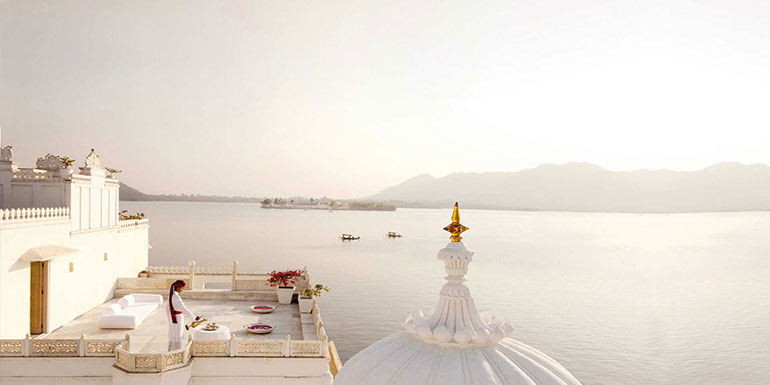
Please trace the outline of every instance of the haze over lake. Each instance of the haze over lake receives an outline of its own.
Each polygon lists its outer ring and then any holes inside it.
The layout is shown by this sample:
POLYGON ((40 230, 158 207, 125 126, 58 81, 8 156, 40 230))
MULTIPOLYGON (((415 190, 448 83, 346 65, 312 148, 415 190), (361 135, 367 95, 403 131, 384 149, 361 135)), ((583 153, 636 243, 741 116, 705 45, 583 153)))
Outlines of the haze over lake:
MULTIPOLYGON (((586 385, 705 384, 761 384, 770 379, 770 254, 770 212, 683 214, 624 214, 461 210, 463 223, 472 229, 464 234, 464 243, 476 252, 466 282, 480 309, 500 314, 515 324, 514 338, 540 349, 564 365, 586 385)), ((154 202, 122 202, 122 209, 145 212, 151 220, 151 264, 184 264, 193 259, 200 265, 230 265, 235 258, 244 266, 260 266, 267 270, 308 266, 314 282, 333 287, 320 301, 327 329, 345 361, 365 346, 402 329, 403 319, 414 309, 430 310, 435 304, 444 277, 443 264, 434 256, 450 239, 441 228, 450 222, 450 209, 400 209, 396 212, 337 212, 290 210, 264 210, 253 204, 154 202), (337 238, 344 232, 362 236, 360 241, 343 243, 337 238), (399 231, 405 238, 387 239, 386 231, 399 231)))

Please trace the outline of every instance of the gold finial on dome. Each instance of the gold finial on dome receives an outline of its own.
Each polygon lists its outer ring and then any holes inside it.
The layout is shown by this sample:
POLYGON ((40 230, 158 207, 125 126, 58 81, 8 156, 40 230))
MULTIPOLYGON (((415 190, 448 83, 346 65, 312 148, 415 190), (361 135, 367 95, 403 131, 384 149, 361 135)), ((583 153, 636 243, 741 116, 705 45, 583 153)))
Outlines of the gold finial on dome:
POLYGON ((462 238, 460 235, 463 232, 468 230, 469 228, 461 224, 460 223, 460 219, 458 203, 456 201, 454 208, 452 216, 452 223, 442 229, 453 234, 450 238, 452 242, 460 242, 462 238))

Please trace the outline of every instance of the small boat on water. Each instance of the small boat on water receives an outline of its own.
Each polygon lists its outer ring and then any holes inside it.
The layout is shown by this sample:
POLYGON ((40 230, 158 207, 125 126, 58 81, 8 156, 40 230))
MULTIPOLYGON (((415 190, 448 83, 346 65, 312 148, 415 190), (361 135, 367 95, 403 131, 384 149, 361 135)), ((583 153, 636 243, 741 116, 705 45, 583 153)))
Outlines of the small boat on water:
POLYGON ((395 232, 388 232, 387 234, 389 238, 398 238, 402 237, 402 235, 395 232))
POLYGON ((341 238, 343 241, 348 240, 356 240, 360 239, 360 236, 356 236, 349 234, 344 234, 344 232, 341 236, 341 238))

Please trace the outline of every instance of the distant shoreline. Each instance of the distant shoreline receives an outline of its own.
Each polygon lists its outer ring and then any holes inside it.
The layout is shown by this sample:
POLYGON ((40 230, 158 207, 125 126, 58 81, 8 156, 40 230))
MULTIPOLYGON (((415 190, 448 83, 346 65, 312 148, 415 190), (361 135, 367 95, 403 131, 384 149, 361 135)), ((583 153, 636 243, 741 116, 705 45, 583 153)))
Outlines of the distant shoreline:
POLYGON ((261 208, 266 209, 277 209, 300 210, 317 210, 340 211, 396 211, 397 207, 393 205, 373 204, 365 204, 354 202, 351 203, 346 202, 333 206, 325 204, 261 204, 261 208))
MULTIPOLYGON (((145 194, 121 182, 120 201, 201 202, 226 203, 251 203, 260 204, 264 208, 346 211, 395 211, 399 208, 430 209, 451 209, 454 201, 430 201, 385 199, 372 197, 355 200, 339 200, 335 201, 325 198, 315 201, 299 198, 281 199, 279 204, 272 203, 268 206, 264 205, 265 198, 257 197, 230 197, 210 195, 165 195, 145 194)), ((561 212, 594 213, 639 214, 682 214, 705 213, 756 212, 770 212, 770 207, 760 208, 709 210, 710 209, 680 210, 591 210, 570 209, 536 208, 501 206, 490 203, 481 203, 477 201, 460 199, 460 204, 464 209, 483 210, 533 212, 561 212)))
MULTIPOLYGON (((720 213, 770 212, 770 208, 765 209, 730 210, 716 211, 681 211, 659 212, 654 211, 644 212, 640 211, 636 212, 626 211, 602 211, 541 209, 509 208, 481 207, 471 205, 466 205, 463 209, 474 210, 495 211, 528 212, 581 213, 610 214, 627 214, 650 215, 673 214, 697 214, 720 213)), ((444 206, 432 205, 419 206, 415 205, 410 205, 406 206, 395 206, 393 210, 373 209, 340 209, 318 208, 294 207, 260 207, 267 209, 303 209, 321 211, 325 210, 334 211, 395 211, 399 208, 410 209, 451 209, 451 205, 444 206)), ((261 204, 258 200, 204 200, 162 199, 121 199, 122 202, 179 202, 222 203, 238 203, 261 204)))

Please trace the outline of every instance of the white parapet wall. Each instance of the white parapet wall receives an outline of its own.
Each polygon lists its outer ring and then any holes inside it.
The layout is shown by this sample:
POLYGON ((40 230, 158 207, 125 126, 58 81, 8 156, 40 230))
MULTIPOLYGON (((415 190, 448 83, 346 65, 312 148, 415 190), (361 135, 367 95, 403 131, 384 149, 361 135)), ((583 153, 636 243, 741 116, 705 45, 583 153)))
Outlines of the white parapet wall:
POLYGON ((7 357, 0 359, 0 385, 21 385, 38 384, 42 385, 59 384, 75 385, 86 384, 113 384, 112 364, 114 357, 39 357, 35 358, 25 357, 17 358, 7 357))
POLYGON ((31 262, 22 257, 36 246, 53 245, 70 248, 78 251, 58 257, 48 260, 47 331, 53 330, 112 297, 117 278, 135 276, 148 265, 148 231, 149 225, 147 220, 135 221, 119 226, 105 227, 85 232, 72 232, 70 218, 42 218, 36 221, 0 221, 0 338, 23 338, 30 330, 30 316, 31 262))

